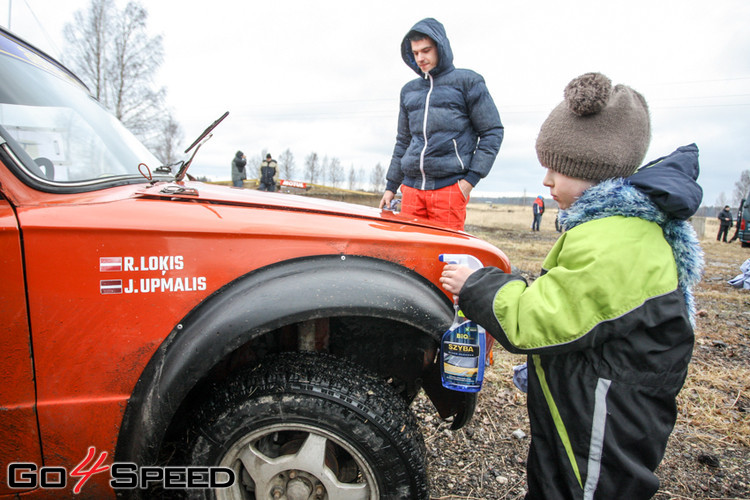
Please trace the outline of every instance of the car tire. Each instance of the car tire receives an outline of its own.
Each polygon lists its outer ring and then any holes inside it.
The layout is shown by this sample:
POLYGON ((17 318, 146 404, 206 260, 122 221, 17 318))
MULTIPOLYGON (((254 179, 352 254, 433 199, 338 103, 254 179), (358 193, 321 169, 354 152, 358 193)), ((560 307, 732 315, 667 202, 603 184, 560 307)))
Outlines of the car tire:
POLYGON ((235 484, 229 488, 209 490, 188 490, 190 498, 242 499, 267 498, 307 499, 312 498, 343 499, 428 498, 424 444, 414 417, 405 401, 381 379, 363 373, 361 367, 328 355, 312 353, 285 353, 269 359, 256 368, 213 388, 213 396, 201 407, 189 433, 189 465, 229 467, 235 471, 235 484))

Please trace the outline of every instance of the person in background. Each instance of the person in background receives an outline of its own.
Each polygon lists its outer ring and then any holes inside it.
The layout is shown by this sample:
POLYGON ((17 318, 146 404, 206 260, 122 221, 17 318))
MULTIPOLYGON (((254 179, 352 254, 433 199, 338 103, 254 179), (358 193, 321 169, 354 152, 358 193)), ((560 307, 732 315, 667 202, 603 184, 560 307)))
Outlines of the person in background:
POLYGON ((536 142, 537 157, 546 171, 543 182, 560 208, 560 222, 565 230, 544 260, 542 275, 530 284, 522 277, 489 267, 474 271, 466 267, 446 265, 441 276, 442 287, 459 298, 459 306, 466 316, 481 325, 510 352, 527 354, 527 403, 531 432, 527 469, 528 499, 649 499, 657 492, 660 483, 654 472, 662 459, 677 416, 676 397, 684 383, 693 350, 695 303, 691 289, 700 281, 704 256, 688 218, 698 210, 703 191, 696 181, 699 173, 697 145, 688 145, 639 169, 650 142, 650 117, 644 96, 624 85, 612 86, 610 79, 599 73, 588 73, 572 80, 565 89, 564 99, 543 123, 536 142))
POLYGON ((545 209, 543 197, 540 195, 534 200, 533 205, 533 213, 532 230, 539 231, 541 220, 545 209))
POLYGON ((238 150, 235 155, 232 161, 231 166, 231 173, 232 183, 234 187, 243 187, 243 181, 247 178, 245 168, 246 164, 246 160, 245 156, 243 152, 238 150))
POLYGON ((424 218, 446 227, 463 231, 470 192, 477 183, 490 172, 501 145, 504 131, 499 114, 482 76, 468 69, 454 68, 452 50, 443 25, 435 19, 427 18, 417 23, 402 40, 401 53, 403 61, 419 76, 402 87, 396 142, 386 177, 386 189, 379 205, 381 209, 389 207, 400 186, 402 191, 401 214, 424 218))
POLYGON ((729 228, 731 228, 733 224, 733 219, 730 208, 727 204, 719 213, 717 217, 720 221, 720 225, 719 230, 717 236, 717 241, 727 242, 727 237, 729 228))
POLYGON ((259 190, 273 192, 276 190, 276 183, 278 175, 278 168, 276 160, 272 159, 272 155, 270 153, 266 155, 266 159, 261 164, 259 170, 259 190))

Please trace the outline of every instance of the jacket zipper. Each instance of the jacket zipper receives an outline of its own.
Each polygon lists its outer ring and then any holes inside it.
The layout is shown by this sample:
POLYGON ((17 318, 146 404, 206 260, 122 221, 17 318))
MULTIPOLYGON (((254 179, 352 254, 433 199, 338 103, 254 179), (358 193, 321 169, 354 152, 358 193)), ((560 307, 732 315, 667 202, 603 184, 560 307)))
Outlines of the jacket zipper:
POLYGON ((465 166, 460 156, 457 146, 457 142, 454 138, 452 141, 454 146, 454 149, 455 153, 460 165, 461 165, 462 171, 465 170, 465 166))
POLYGON ((421 189, 425 191, 426 183, 426 177, 424 169, 424 160, 426 152, 428 139, 426 130, 429 110, 429 106, 430 98, 433 88, 433 78, 428 72, 425 76, 425 78, 429 78, 430 84, 430 89, 427 94, 425 103, 425 107, 423 123, 423 131, 424 145, 420 155, 420 171, 422 175, 422 185, 421 189))

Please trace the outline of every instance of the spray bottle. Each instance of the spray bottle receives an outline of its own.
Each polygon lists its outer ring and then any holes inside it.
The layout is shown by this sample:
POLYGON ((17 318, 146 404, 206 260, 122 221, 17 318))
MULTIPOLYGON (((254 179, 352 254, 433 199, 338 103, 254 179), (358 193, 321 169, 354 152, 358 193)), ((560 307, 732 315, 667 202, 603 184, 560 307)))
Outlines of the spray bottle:
MULTIPOLYGON (((450 328, 443 334, 440 352, 440 359, 441 377, 443 386, 449 389, 465 392, 478 392, 481 388, 484 374, 486 346, 485 342, 486 334, 484 328, 467 319, 459 309, 457 298, 454 298, 454 319, 450 328)), ((462 265, 474 270, 482 268, 483 264, 476 257, 466 254, 440 254, 439 260, 446 263, 462 265)))

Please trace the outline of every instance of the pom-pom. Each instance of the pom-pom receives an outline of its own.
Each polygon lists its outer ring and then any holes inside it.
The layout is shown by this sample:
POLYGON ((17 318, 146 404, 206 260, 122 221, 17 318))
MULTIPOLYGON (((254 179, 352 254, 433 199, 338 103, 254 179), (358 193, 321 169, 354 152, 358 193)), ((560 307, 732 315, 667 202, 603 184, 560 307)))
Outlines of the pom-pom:
POLYGON ((573 113, 579 116, 583 116, 595 114, 599 112, 606 106, 612 91, 612 84, 610 79, 601 73, 587 73, 572 80, 565 88, 564 95, 567 106, 573 113))

